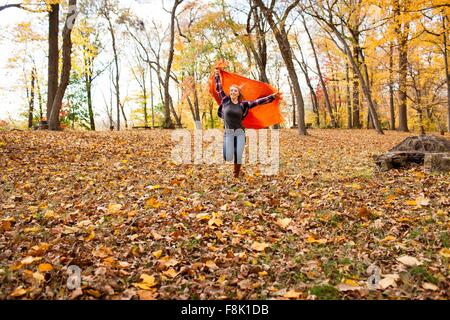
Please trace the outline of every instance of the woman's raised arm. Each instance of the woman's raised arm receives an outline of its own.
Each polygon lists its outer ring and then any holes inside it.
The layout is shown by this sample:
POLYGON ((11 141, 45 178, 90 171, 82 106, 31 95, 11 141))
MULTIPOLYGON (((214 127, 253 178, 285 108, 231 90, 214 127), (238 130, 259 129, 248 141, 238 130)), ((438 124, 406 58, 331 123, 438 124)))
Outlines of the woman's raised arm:
POLYGON ((256 100, 250 101, 243 101, 242 104, 250 109, 256 107, 256 106, 265 104, 273 102, 278 93, 275 93, 268 96, 260 98, 256 100))
POLYGON ((222 101, 226 96, 225 92, 223 90, 221 82, 220 74, 218 70, 216 68, 215 73, 215 83, 216 91, 219 96, 219 97, 222 101))

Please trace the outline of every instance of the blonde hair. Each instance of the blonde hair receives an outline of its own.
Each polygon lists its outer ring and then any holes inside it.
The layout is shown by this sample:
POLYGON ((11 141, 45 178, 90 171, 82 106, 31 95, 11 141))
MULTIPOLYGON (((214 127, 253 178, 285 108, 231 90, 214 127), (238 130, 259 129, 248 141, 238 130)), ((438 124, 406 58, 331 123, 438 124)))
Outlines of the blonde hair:
POLYGON ((239 85, 233 84, 230 87, 230 91, 233 87, 237 89, 238 89, 239 94, 238 97, 238 101, 241 101, 243 97, 242 98, 241 87, 237 86, 239 85))

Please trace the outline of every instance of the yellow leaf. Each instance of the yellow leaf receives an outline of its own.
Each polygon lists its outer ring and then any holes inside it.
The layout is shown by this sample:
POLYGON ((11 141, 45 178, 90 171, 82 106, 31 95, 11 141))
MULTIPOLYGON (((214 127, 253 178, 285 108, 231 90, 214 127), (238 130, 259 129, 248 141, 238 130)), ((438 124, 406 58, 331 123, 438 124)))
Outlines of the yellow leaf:
POLYGON ((259 276, 263 277, 268 275, 268 272, 266 271, 260 271, 262 272, 258 272, 259 276))
POLYGON ((50 244, 46 243, 41 243, 38 245, 36 245, 31 248, 29 252, 30 255, 35 256, 40 256, 46 253, 50 247, 50 244))
POLYGON ((26 294, 28 292, 21 286, 17 288, 9 295, 12 297, 20 297, 26 294))
POLYGON ((154 257, 157 257, 155 258, 159 259, 163 252, 162 250, 158 250, 156 251, 155 251, 152 253, 154 257))
POLYGON ((27 257, 22 260, 21 261, 22 264, 25 265, 31 264, 42 259, 42 257, 35 257, 29 256, 27 257))
POLYGON ((404 202, 406 203, 404 204, 411 206, 415 206, 417 205, 416 200, 408 200, 404 202))
POLYGON ((218 269, 218 267, 214 261, 210 260, 208 260, 205 264, 208 268, 213 269, 218 269))
POLYGON ((95 236, 95 234, 94 230, 92 230, 89 235, 85 238, 86 239, 84 240, 88 242, 93 240, 95 236))
POLYGON ((144 290, 149 290, 156 285, 156 281, 154 277, 146 274, 142 274, 140 278, 142 282, 138 283, 133 283, 134 286, 144 290))
POLYGON ((266 248, 270 246, 270 244, 266 243, 262 242, 264 243, 256 242, 256 241, 252 244, 251 248, 256 251, 260 251, 260 252, 265 250, 266 248))
POLYGON ((170 269, 163 272, 163 274, 169 277, 173 278, 177 276, 179 274, 172 268, 170 268, 170 269))
POLYGON ((211 218, 212 217, 208 214, 199 214, 195 217, 199 220, 210 220, 211 218))
POLYGON ((359 284, 354 280, 350 279, 346 279, 343 283, 351 286, 359 286, 359 284))
POLYGON ((145 188, 152 190, 156 189, 160 189, 162 187, 159 185, 150 185, 145 188))
POLYGON ((287 194, 289 194, 289 196, 293 197, 297 197, 298 195, 298 193, 293 191, 291 191, 287 194))
POLYGON ((440 255, 447 258, 450 258, 450 249, 448 248, 442 248, 439 252, 440 255))
POLYGON ((110 204, 107 209, 110 214, 117 214, 122 209, 122 205, 120 204, 110 204))
POLYGON ((42 273, 44 272, 48 272, 52 270, 53 270, 53 266, 51 264, 47 263, 41 263, 43 264, 39 264, 38 269, 38 271, 42 273))
POLYGON ((253 207, 253 204, 251 202, 247 201, 246 202, 245 200, 244 205, 248 207, 253 207))
POLYGON ((44 215, 44 218, 47 219, 55 218, 56 216, 55 212, 52 210, 47 210, 44 215))
POLYGON ((35 272, 31 275, 33 275, 33 278, 39 282, 43 282, 45 279, 42 273, 38 272, 35 272))
POLYGON ((357 190, 361 190, 362 188, 359 184, 355 183, 354 182, 351 186, 352 188, 357 190))
POLYGON ((316 239, 314 236, 310 235, 306 240, 306 242, 311 243, 325 244, 327 241, 327 239, 316 239))
POLYGON ((34 226, 36 227, 29 227, 24 229, 24 232, 27 233, 35 233, 39 231, 40 229, 40 227, 38 226, 34 226))
POLYGON ((145 206, 147 208, 160 208, 162 204, 163 203, 159 202, 156 198, 151 198, 147 200, 146 199, 145 206))
POLYGON ((173 258, 168 257, 170 256, 166 256, 159 260, 164 266, 169 267, 176 266, 178 263, 179 265, 179 261, 173 258))
POLYGON ((397 238, 395 236, 389 235, 390 236, 387 236, 383 239, 379 241, 382 242, 395 241, 397 238))
POLYGON ((291 223, 292 219, 288 218, 283 218, 285 219, 278 219, 276 223, 279 226, 284 229, 288 227, 287 226, 291 223))
POLYGON ((387 203, 391 203, 395 201, 397 197, 394 195, 389 195, 386 200, 387 203))
POLYGON ((212 226, 214 224, 219 227, 223 224, 222 220, 217 218, 212 218, 214 219, 210 219, 208 222, 208 225, 212 226))
POLYGON ((299 299, 301 294, 300 292, 294 290, 290 290, 283 295, 284 298, 295 299, 299 299))

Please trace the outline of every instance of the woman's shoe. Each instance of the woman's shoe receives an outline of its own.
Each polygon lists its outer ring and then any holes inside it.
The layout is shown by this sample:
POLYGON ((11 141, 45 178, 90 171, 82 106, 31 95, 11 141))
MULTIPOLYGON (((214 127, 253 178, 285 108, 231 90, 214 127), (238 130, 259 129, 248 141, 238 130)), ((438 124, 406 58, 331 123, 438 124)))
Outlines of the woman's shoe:
POLYGON ((234 167, 234 178, 239 178, 239 171, 240 173, 241 164, 236 164, 235 162, 234 167))

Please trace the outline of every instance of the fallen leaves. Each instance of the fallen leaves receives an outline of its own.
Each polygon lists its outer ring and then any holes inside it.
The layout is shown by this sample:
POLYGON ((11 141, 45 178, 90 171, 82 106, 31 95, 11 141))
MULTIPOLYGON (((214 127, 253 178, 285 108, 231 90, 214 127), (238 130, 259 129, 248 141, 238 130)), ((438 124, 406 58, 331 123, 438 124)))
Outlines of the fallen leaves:
POLYGON ((253 250, 261 252, 266 251, 264 250, 270 246, 270 244, 269 243, 261 242, 255 242, 257 241, 253 242, 251 247, 252 249, 253 250))
POLYGON ((401 277, 397 274, 387 274, 379 281, 379 285, 382 290, 386 289, 389 287, 395 287, 397 286, 397 282, 400 278, 401 277))
POLYGON ((307 243, 316 244, 314 243, 319 244, 326 244, 328 240, 326 239, 316 239, 315 236, 311 235, 309 235, 306 239, 306 241, 307 243))
POLYGON ((39 264, 38 268, 39 272, 43 273, 48 272, 53 270, 53 266, 51 264, 47 263, 41 263, 43 264, 39 264))
POLYGON ((142 274, 140 277, 141 282, 137 283, 133 283, 133 286, 145 290, 151 290, 155 285, 156 287, 157 283, 155 277, 147 274, 142 274))
POLYGON ((407 266, 417 266, 421 264, 415 257, 405 255, 398 258, 397 257, 397 261, 398 261, 407 266))
POLYGON ((378 173, 374 170, 370 152, 385 152, 407 135, 393 131, 383 137, 366 130, 316 130, 309 137, 299 139, 295 130, 280 130, 280 171, 278 175, 264 176, 255 165, 244 165, 247 175, 231 184, 232 168, 225 165, 175 165, 168 159, 171 142, 170 131, 150 130, 144 132, 124 131, 113 135, 108 132, 44 132, 39 136, 31 132, 1 134, 6 143, 0 151, 0 197, 0 253, 2 261, 10 261, 0 271, 0 298, 79 299, 213 299, 218 297, 232 299, 396 299, 449 299, 446 287, 449 259, 448 179, 441 173, 426 174, 419 168, 378 173), (78 265, 82 273, 82 287, 68 292, 60 289, 67 276, 65 266, 78 265), (377 289, 369 290, 367 266, 376 263, 382 271, 377 289), (51 152, 35 145, 52 145, 51 152))
POLYGON ((446 258, 450 258, 450 248, 442 248, 439 252, 440 255, 446 258))

